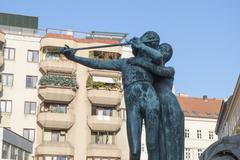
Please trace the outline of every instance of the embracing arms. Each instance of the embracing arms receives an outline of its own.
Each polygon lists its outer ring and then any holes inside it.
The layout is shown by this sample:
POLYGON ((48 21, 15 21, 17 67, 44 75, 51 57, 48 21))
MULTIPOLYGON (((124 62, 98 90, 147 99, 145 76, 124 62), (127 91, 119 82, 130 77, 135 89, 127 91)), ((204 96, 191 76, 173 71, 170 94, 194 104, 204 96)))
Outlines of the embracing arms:
POLYGON ((132 58, 128 60, 128 64, 129 63, 140 66, 141 67, 142 67, 147 70, 153 74, 157 75, 158 76, 166 77, 170 78, 174 77, 175 71, 173 67, 168 67, 157 65, 149 61, 143 60, 145 59, 137 58, 132 58))
POLYGON ((76 56, 75 53, 77 51, 69 51, 69 47, 67 46, 63 48, 62 48, 60 52, 64 54, 68 59, 83 65, 88 67, 96 69, 100 69, 113 70, 120 71, 123 63, 123 61, 122 59, 118 60, 99 60, 87 58, 76 56))

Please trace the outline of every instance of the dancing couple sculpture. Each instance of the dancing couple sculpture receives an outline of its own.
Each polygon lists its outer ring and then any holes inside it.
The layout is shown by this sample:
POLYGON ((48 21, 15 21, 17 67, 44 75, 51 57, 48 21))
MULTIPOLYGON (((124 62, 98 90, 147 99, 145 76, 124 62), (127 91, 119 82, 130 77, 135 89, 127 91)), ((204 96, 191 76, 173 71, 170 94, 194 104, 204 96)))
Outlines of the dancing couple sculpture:
POLYGON ((124 94, 127 116, 127 132, 130 151, 130 160, 140 160, 141 148, 141 136, 143 119, 146 127, 146 137, 148 156, 148 160, 183 160, 184 146, 184 116, 176 97, 172 92, 173 82, 175 73, 174 68, 165 66, 165 63, 171 59, 173 52, 172 48, 169 44, 165 43, 160 44, 160 38, 158 34, 152 31, 148 31, 139 38, 135 37, 129 41, 131 45, 134 57, 125 59, 107 60, 99 60, 80 57, 75 55, 76 49, 72 49, 67 46, 61 49, 61 52, 69 59, 82 65, 96 69, 114 70, 122 72, 122 82, 124 90, 124 94))

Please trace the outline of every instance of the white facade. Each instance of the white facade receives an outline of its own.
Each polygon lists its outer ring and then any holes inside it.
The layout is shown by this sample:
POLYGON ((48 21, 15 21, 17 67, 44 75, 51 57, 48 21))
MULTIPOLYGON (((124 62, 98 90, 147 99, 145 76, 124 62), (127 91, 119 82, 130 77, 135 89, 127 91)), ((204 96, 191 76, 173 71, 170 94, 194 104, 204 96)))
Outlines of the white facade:
POLYGON ((217 120, 217 119, 204 118, 192 117, 185 117, 185 152, 184 157, 185 155, 185 160, 198 160, 198 156, 210 145, 216 141, 218 140, 218 138, 216 134, 214 132, 217 120))
MULTIPOLYGON (((40 46, 40 37, 9 34, 5 34, 5 39, 6 40, 5 47, 6 49, 10 48, 13 49, 11 53, 12 55, 8 57, 6 53, 4 59, 4 68, 2 72, 2 81, 8 79, 3 75, 8 75, 12 76, 12 83, 7 81, 7 84, 3 85, 3 93, 0 99, 3 104, 6 100, 9 104, 10 108, 7 109, 11 112, 7 112, 1 111, 2 117, 0 126, 9 128, 18 134, 23 135, 27 138, 35 141, 36 133, 36 115, 38 108, 39 103, 38 102, 37 81, 36 82, 36 87, 26 86, 27 76, 32 77, 37 77, 39 80, 39 58, 37 57, 38 61, 34 62, 30 62, 31 56, 30 58, 31 51, 35 51, 38 53, 40 46), (33 105, 27 110, 26 105, 31 103, 33 105)), ((7 52, 6 50, 3 52, 7 52)))

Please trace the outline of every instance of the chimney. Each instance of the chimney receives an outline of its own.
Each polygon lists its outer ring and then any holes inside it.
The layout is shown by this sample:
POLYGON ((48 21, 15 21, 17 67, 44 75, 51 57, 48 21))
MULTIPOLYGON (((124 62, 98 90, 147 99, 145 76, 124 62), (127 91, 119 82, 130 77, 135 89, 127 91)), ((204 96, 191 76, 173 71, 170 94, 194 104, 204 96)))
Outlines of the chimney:
POLYGON ((208 99, 207 95, 203 95, 203 99, 206 103, 208 100, 208 99))

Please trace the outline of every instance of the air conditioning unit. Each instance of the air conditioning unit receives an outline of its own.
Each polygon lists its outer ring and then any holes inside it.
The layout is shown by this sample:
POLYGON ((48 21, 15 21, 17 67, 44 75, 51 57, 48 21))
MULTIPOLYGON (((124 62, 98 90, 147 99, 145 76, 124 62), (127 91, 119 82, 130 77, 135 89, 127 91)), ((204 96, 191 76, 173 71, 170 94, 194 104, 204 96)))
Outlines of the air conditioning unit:
POLYGON ((65 135, 67 133, 64 131, 60 131, 60 135, 65 135))

